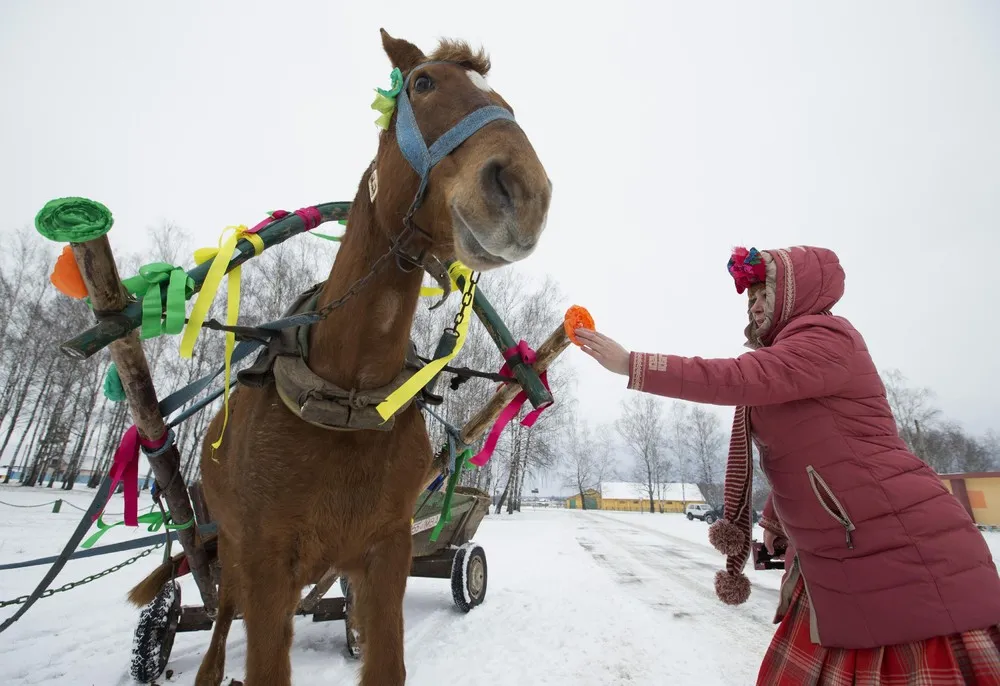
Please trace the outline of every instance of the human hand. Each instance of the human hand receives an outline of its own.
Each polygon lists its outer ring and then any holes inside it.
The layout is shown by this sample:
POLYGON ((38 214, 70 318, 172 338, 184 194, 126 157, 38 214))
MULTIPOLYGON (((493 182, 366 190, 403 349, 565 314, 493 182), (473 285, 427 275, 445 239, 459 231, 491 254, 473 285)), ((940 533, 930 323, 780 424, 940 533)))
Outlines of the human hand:
POLYGON ((578 328, 574 332, 581 344, 581 350, 598 361, 603 366, 611 372, 627 376, 629 374, 630 352, 612 339, 596 331, 578 328))
POLYGON ((777 535, 770 531, 765 529, 763 537, 763 543, 769 554, 775 555, 776 544, 781 543, 785 545, 779 545, 778 547, 783 548, 787 543, 782 536, 777 535))

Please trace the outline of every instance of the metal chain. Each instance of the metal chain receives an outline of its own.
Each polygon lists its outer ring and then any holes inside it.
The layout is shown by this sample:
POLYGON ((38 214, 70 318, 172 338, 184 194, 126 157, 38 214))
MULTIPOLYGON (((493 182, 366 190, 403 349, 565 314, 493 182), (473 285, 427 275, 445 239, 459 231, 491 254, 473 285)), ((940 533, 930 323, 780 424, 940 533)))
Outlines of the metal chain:
POLYGON ((468 287, 463 291, 461 306, 455 316, 453 325, 449 330, 457 335, 457 329, 464 319, 468 310, 471 306, 473 301, 473 291, 472 286, 478 284, 480 273, 474 271, 470 277, 470 284, 467 284, 468 287))
MULTIPOLYGON (((161 542, 118 564, 101 572, 91 575, 85 577, 79 581, 69 582, 58 588, 54 588, 47 589, 41 594, 40 598, 45 598, 58 593, 67 591, 77 587, 94 581, 134 563, 140 559, 150 554, 155 550, 165 545, 165 543, 161 542)), ((23 604, 29 600, 30 595, 24 595, 14 599, 5 601, 0 601, 0 608, 15 605, 23 604)))
POLYGON ((414 209, 412 206, 404 220, 404 230, 395 239, 389 249, 378 258, 372 265, 368 273, 354 282, 344 295, 321 308, 317 313, 323 320, 334 310, 342 306, 364 288, 388 259, 399 252, 402 241, 413 235, 415 226, 411 219, 414 209))
POLYGON ((56 501, 51 501, 44 503, 21 505, 0 501, 0 505, 2 505, 21 509, 25 509, 37 507, 43 507, 53 505, 56 501))

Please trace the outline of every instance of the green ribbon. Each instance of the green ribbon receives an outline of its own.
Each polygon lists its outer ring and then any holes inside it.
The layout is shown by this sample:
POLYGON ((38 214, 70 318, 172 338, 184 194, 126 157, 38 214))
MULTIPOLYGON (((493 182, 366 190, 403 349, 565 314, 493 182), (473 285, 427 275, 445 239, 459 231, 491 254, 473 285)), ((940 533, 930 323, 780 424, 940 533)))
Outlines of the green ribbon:
POLYGON ((152 338, 162 334, 179 334, 183 331, 186 315, 186 302, 194 293, 195 284, 183 268, 160 262, 140 266, 139 274, 122 282, 128 292, 142 299, 142 319, 140 338, 145 339, 152 338), (164 313, 163 300, 163 287, 166 287, 166 307, 164 313))
POLYGON ((451 504, 454 492, 462 472, 468 461, 473 457, 473 453, 471 449, 466 449, 457 457, 455 470, 450 476, 444 499, 442 505, 442 510, 441 515, 430 536, 430 542, 436 542, 442 530, 451 520, 451 504))
MULTIPOLYGON (((341 236, 332 236, 324 234, 321 234, 310 231, 309 234, 317 237, 331 241, 337 242, 341 242, 343 237, 341 236)), ((347 222, 346 218, 338 221, 338 223, 346 227, 347 222)))
POLYGON ((81 243, 101 237, 109 232, 114 222, 112 215, 109 209, 101 203, 81 197, 67 197, 50 200, 35 216, 35 229, 45 238, 57 242, 81 243))
POLYGON ((380 88, 376 88, 376 96, 370 107, 382 114, 376 121, 377 126, 385 130, 388 129, 391 118, 396 106, 396 98, 403 86, 403 80, 402 73, 399 68, 394 68, 390 75, 391 81, 391 86, 389 90, 384 90, 380 88))
POLYGON ((321 234, 313 232, 309 232, 309 236, 310 235, 330 241, 337 242, 341 242, 342 237, 338 236, 332 236, 324 234, 321 234))
POLYGON ((113 361, 108 369, 104 382, 103 387, 104 394, 107 399, 113 402, 120 402, 126 399, 124 389, 115 363, 113 361))
MULTIPOLYGON (((163 513, 159 512, 150 512, 137 518, 138 524, 147 524, 147 531, 154 533, 164 527, 168 530, 180 530, 191 528, 194 524, 194 517, 184 524, 177 524, 165 523, 163 513)), ((98 531, 85 541, 80 547, 87 549, 91 547, 109 530, 117 526, 123 525, 124 521, 120 521, 113 524, 105 524, 102 516, 96 523, 98 531)))

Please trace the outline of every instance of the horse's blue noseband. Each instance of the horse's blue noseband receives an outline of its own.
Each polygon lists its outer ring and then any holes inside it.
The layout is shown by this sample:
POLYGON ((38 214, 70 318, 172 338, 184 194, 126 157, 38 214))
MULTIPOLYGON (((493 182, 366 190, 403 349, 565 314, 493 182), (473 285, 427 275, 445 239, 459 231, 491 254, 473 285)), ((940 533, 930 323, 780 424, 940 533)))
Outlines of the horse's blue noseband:
MULTIPOLYGON (((427 186, 429 174, 433 167, 462 143, 487 124, 500 120, 506 120, 517 123, 514 116, 508 109, 494 105, 486 105, 471 112, 443 134, 428 148, 417 123, 408 95, 408 88, 415 69, 410 71, 397 97, 396 139, 402 154, 418 175, 420 179, 420 185, 414 200, 414 208, 420 204, 427 186)), ((417 68, 437 63, 456 63, 441 61, 420 63, 417 68)))

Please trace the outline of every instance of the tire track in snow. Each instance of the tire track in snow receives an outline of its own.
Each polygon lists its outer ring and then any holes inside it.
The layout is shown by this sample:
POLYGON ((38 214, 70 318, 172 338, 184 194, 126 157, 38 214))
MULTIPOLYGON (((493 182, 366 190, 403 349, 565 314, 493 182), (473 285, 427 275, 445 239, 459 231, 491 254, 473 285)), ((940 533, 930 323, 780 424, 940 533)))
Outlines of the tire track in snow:
POLYGON ((724 558, 719 554, 719 563, 708 562, 705 547, 658 531, 589 512, 582 518, 586 525, 577 528, 577 542, 598 564, 612 574, 624 590, 654 610, 663 613, 665 622, 685 624, 681 630, 696 634, 709 643, 735 646, 723 671, 731 668, 733 678, 744 678, 748 672, 755 673, 776 627, 772 623, 779 594, 772 589, 755 585, 747 604, 729 607, 716 597, 714 586, 715 572, 722 568, 724 558))

